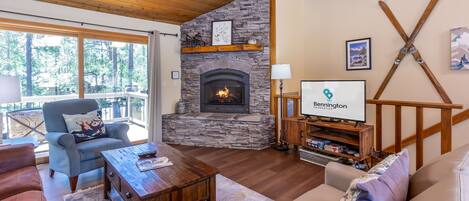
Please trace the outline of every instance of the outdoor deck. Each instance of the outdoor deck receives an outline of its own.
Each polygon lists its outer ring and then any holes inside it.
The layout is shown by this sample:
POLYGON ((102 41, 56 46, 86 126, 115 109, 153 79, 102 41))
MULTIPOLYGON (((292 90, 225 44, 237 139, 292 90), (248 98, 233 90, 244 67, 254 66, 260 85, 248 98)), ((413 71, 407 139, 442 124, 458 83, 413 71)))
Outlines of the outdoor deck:
MULTIPOLYGON (((57 96, 47 96, 23 97, 20 103, 5 105, 0 110, 7 113, 1 121, 6 125, 3 131, 3 137, 6 143, 14 144, 21 143, 33 143, 37 146, 35 150, 36 153, 47 152, 49 148, 47 141, 45 139, 45 129, 44 120, 41 108, 43 104, 49 102, 76 98, 76 95, 59 95, 57 96)), ((148 133, 146 129, 148 104, 148 95, 144 93, 134 92, 118 92, 114 93, 85 94, 85 98, 89 98, 97 100, 100 105, 102 117, 105 123, 120 122, 127 123, 130 127, 128 134, 129 138, 132 142, 136 142, 148 139, 148 133)))

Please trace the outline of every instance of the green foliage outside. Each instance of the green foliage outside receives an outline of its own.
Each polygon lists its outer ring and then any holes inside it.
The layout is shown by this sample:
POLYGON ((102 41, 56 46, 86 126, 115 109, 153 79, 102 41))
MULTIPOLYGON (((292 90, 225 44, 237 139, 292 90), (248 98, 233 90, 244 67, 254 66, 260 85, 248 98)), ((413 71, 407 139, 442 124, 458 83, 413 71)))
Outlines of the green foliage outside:
POLYGON ((85 93, 99 93, 122 92, 125 90, 139 92, 146 92, 148 84, 147 71, 147 46, 139 44, 118 43, 109 41, 95 40, 85 40, 85 93), (133 57, 129 57, 129 52, 133 53, 133 57))
MULTIPOLYGON (((78 94, 78 79, 77 38, 71 37, 57 36, 0 30, 0 75, 15 75, 20 77, 23 96, 50 96, 78 94)), ((98 93, 106 93, 130 91, 146 93, 148 85, 147 64, 147 46, 141 44, 119 43, 108 41, 85 39, 85 94, 98 93)), ((101 107, 111 107, 116 100, 100 99, 101 107)), ((125 98, 117 101, 121 105, 125 105, 125 98)), ((33 104, 21 107, 32 108, 33 104)), ((12 110, 10 104, 7 110, 12 110)))
POLYGON ((31 96, 62 95, 73 94, 77 92, 77 51, 75 38, 56 36, 50 36, 38 34, 29 34, 20 32, 6 31, 0 31, 0 74, 5 75, 12 75, 19 76, 21 81, 22 96, 31 96), (31 59, 28 63, 26 54, 27 46, 26 42, 28 34, 32 41, 31 50, 31 59), (27 80, 30 73, 32 83, 28 86, 27 80), (28 73, 26 67, 30 65, 32 71, 28 73), (31 94, 27 94, 30 89, 31 94))

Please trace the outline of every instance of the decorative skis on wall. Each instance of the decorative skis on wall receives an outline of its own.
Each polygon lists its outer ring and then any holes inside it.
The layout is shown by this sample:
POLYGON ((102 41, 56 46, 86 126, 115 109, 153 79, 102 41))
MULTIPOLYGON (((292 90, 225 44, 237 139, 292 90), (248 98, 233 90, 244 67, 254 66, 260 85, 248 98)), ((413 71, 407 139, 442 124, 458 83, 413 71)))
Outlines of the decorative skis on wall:
POLYGON ((430 69, 413 43, 431 14, 439 0, 431 0, 410 36, 408 36, 399 22, 391 10, 385 2, 381 0, 379 4, 382 9, 405 43, 404 47, 400 51, 395 59, 391 68, 378 90, 373 99, 366 101, 370 104, 376 104, 376 147, 377 151, 382 151, 382 105, 394 106, 395 110, 395 142, 394 151, 399 152, 402 148, 402 122, 401 118, 402 112, 402 107, 411 107, 416 109, 416 131, 417 169, 423 166, 423 123, 424 119, 423 113, 426 108, 441 109, 441 153, 443 154, 452 150, 452 109, 462 109, 463 105, 453 104, 451 100, 444 89, 430 69), (423 70, 439 94, 444 103, 421 102, 415 101, 387 100, 379 100, 382 94, 402 61, 408 54, 412 54, 415 60, 423 70))
POLYGON ((379 4, 382 9, 404 41, 405 44, 394 61, 394 63, 385 79, 381 85, 378 91, 374 97, 374 99, 379 99, 386 87, 392 77, 399 66, 401 62, 409 53, 412 54, 415 60, 422 68, 434 86, 445 103, 453 103, 430 69, 413 43, 420 32, 423 26, 432 12, 439 0, 432 0, 427 7, 424 13, 418 22, 415 28, 410 37, 409 38, 401 25, 391 10, 388 6, 384 1, 379 1, 379 4))

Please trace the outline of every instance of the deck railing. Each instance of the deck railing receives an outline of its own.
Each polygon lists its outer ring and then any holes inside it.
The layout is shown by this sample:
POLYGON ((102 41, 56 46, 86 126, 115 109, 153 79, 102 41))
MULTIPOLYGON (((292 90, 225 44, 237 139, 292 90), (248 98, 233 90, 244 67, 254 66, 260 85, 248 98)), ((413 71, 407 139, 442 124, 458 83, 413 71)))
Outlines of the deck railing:
MULTIPOLYGON (((105 93, 85 94, 85 98, 100 100, 112 100, 108 102, 114 101, 119 98, 121 98, 120 102, 125 104, 119 104, 118 109, 111 104, 109 105, 101 105, 103 120, 108 121, 125 121, 142 126, 142 127, 147 128, 148 111, 148 95, 144 93, 134 92, 117 92, 113 93, 105 93), (116 110, 118 110, 117 113, 121 114, 120 117, 115 116, 116 110)), ((78 95, 74 94, 68 95, 44 96, 36 96, 22 97, 22 102, 6 105, 7 107, 2 109, 10 111, 34 108, 42 108, 43 103, 78 98, 78 95)), ((8 122, 7 119, 3 119, 4 123, 8 122)), ((4 118, 8 118, 5 115, 4 118)))

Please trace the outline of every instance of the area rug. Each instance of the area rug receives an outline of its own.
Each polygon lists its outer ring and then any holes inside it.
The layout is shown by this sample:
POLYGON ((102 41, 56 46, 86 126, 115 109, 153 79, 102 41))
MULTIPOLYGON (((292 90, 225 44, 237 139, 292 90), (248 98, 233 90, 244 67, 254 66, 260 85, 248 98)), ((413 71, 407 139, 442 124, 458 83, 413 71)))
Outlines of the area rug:
MULTIPOLYGON (((217 201, 273 201, 273 200, 244 186, 221 175, 216 175, 217 185, 217 201)), ((99 185, 85 190, 80 190, 72 194, 64 195, 64 201, 105 201, 103 198, 103 185, 99 185)))

